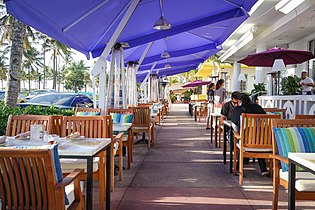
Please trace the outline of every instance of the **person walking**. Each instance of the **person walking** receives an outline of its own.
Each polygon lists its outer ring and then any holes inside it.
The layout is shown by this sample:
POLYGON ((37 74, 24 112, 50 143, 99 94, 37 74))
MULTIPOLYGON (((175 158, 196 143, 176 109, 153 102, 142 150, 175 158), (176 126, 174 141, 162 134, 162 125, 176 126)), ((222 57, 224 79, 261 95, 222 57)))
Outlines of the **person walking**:
POLYGON ((216 86, 215 95, 220 97, 219 102, 220 103, 221 103, 225 100, 227 96, 227 92, 225 88, 224 87, 225 83, 223 79, 219 79, 216 84, 216 86))

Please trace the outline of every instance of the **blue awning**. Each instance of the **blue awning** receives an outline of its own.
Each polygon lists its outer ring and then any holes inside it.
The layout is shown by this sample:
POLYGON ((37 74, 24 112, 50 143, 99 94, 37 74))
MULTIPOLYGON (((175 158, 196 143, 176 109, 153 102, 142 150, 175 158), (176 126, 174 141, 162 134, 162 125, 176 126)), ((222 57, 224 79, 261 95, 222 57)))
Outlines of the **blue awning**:
MULTIPOLYGON (((83 53, 89 58, 91 52, 94 58, 100 55, 119 23, 123 15, 130 4, 131 0, 65 0, 7 0, 6 4, 8 12, 21 21, 65 44, 83 53)), ((196 0, 192 1, 174 0, 164 0, 164 11, 165 17, 172 23, 172 29, 165 31, 157 31, 153 29, 153 25, 159 18, 161 14, 158 0, 142 0, 124 30, 119 39, 120 42, 128 42, 131 47, 140 46, 151 41, 158 40, 188 31, 198 35, 203 36, 203 31, 207 26, 221 23, 224 25, 217 25, 217 32, 232 18, 241 18, 233 24, 235 24, 234 29, 243 21, 248 17, 247 13, 257 0, 231 0, 227 1, 221 0, 196 0)), ((232 31, 215 35, 214 41, 219 45, 230 35, 232 31)), ((155 61, 154 57, 159 53, 152 53, 151 60, 145 61, 148 63, 155 61)), ((193 47, 182 49, 188 49, 205 46, 205 44, 194 44, 193 47)), ((172 51, 180 51, 177 47, 172 51)), ((190 42, 190 39, 183 42, 190 42)), ((182 41, 178 45, 184 44, 182 41)))

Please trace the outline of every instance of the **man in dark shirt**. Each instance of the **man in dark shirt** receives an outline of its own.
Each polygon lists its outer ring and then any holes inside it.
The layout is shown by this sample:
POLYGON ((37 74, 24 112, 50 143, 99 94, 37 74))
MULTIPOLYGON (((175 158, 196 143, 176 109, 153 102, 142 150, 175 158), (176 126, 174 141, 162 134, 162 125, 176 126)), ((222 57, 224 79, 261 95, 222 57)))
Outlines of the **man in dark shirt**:
MULTIPOLYGON (((241 106, 235 107, 231 115, 231 118, 233 129, 239 133, 240 133, 240 116, 243 114, 241 113, 258 114, 266 114, 266 113, 261 106, 257 104, 252 102, 249 97, 249 96, 243 93, 241 95, 240 93, 241 106)), ((264 159, 260 158, 258 158, 258 163, 261 170, 261 174, 264 176, 270 175, 266 167, 266 163, 264 159)))
POLYGON ((231 100, 225 103, 222 107, 221 111, 220 124, 223 125, 223 121, 226 120, 231 120, 232 113, 234 109, 234 107, 237 107, 239 105, 240 101, 240 92, 236 91, 234 92, 233 92, 231 96, 231 100))

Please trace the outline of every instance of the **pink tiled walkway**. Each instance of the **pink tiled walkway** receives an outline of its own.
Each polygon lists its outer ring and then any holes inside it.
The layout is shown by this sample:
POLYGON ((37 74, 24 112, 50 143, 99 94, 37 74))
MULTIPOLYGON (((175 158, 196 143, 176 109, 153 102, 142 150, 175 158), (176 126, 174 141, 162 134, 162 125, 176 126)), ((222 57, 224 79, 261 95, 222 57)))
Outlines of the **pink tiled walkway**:
MULTIPOLYGON (((260 176, 255 164, 250 164, 245 172, 246 176, 243 188, 238 185, 238 178, 228 173, 228 165, 222 164, 222 154, 221 149, 216 149, 209 142, 209 131, 205 131, 205 122, 197 123, 188 115, 188 105, 175 104, 172 108, 170 113, 166 118, 161 126, 156 129, 156 145, 148 151, 146 145, 136 145, 134 153, 135 160, 130 170, 124 170, 124 179, 122 183, 115 179, 115 190, 112 194, 112 209, 128 210, 137 209, 145 210, 146 209, 196 209, 271 209, 272 193, 272 179, 260 176)), ((287 198, 287 193, 281 189, 280 207, 286 209, 287 198)), ((313 202, 299 202, 298 204, 300 209, 315 209, 313 202)))

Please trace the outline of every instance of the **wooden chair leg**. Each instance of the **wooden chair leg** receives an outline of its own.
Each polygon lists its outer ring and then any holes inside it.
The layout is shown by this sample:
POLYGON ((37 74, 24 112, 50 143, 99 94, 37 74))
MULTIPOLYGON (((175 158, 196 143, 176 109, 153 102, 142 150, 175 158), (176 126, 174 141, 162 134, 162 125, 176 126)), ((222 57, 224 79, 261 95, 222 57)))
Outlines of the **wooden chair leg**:
POLYGON ((155 127, 153 124, 151 134, 152 143, 152 146, 154 146, 155 142, 155 127))
MULTIPOLYGON (((237 153, 239 152, 237 147, 236 146, 235 142, 234 144, 234 148, 233 161, 233 173, 235 177, 237 174, 237 153)), ((237 141, 235 137, 234 139, 234 143, 235 141, 237 141)))
POLYGON ((148 149, 150 149, 151 145, 151 130, 149 127, 148 134, 148 149))
MULTIPOLYGON (((113 192, 114 186, 114 161, 115 153, 114 155, 112 151, 111 153, 111 184, 110 188, 111 192, 113 192)), ((114 149, 111 150, 114 151, 114 149)))
POLYGON ((105 165, 106 156, 105 152, 103 152, 100 154, 99 167, 99 190, 100 196, 99 194, 100 204, 100 209, 104 209, 105 205, 105 199, 106 187, 105 174, 106 176, 105 170, 106 172, 105 165))
POLYGON ((279 167, 280 169, 279 164, 280 164, 279 161, 275 160, 273 160, 273 170, 274 168, 273 177, 273 197, 272 208, 273 210, 277 210, 278 208, 279 189, 279 167))
POLYGON ((128 169, 132 168, 131 167, 132 155, 132 145, 130 135, 128 135, 127 144, 127 151, 128 155, 127 153, 128 157, 127 155, 128 161, 128 169))
POLYGON ((243 185, 243 176, 244 170, 243 166, 244 168, 243 161, 244 156, 243 158, 243 152, 241 148, 240 147, 239 154, 240 154, 239 157, 240 155, 239 162, 239 184, 242 185, 243 185))
POLYGON ((122 141, 120 138, 119 147, 119 181, 122 181, 123 173, 123 152, 122 141))
POLYGON ((269 172, 270 176, 273 176, 273 160, 271 159, 269 159, 269 172))

